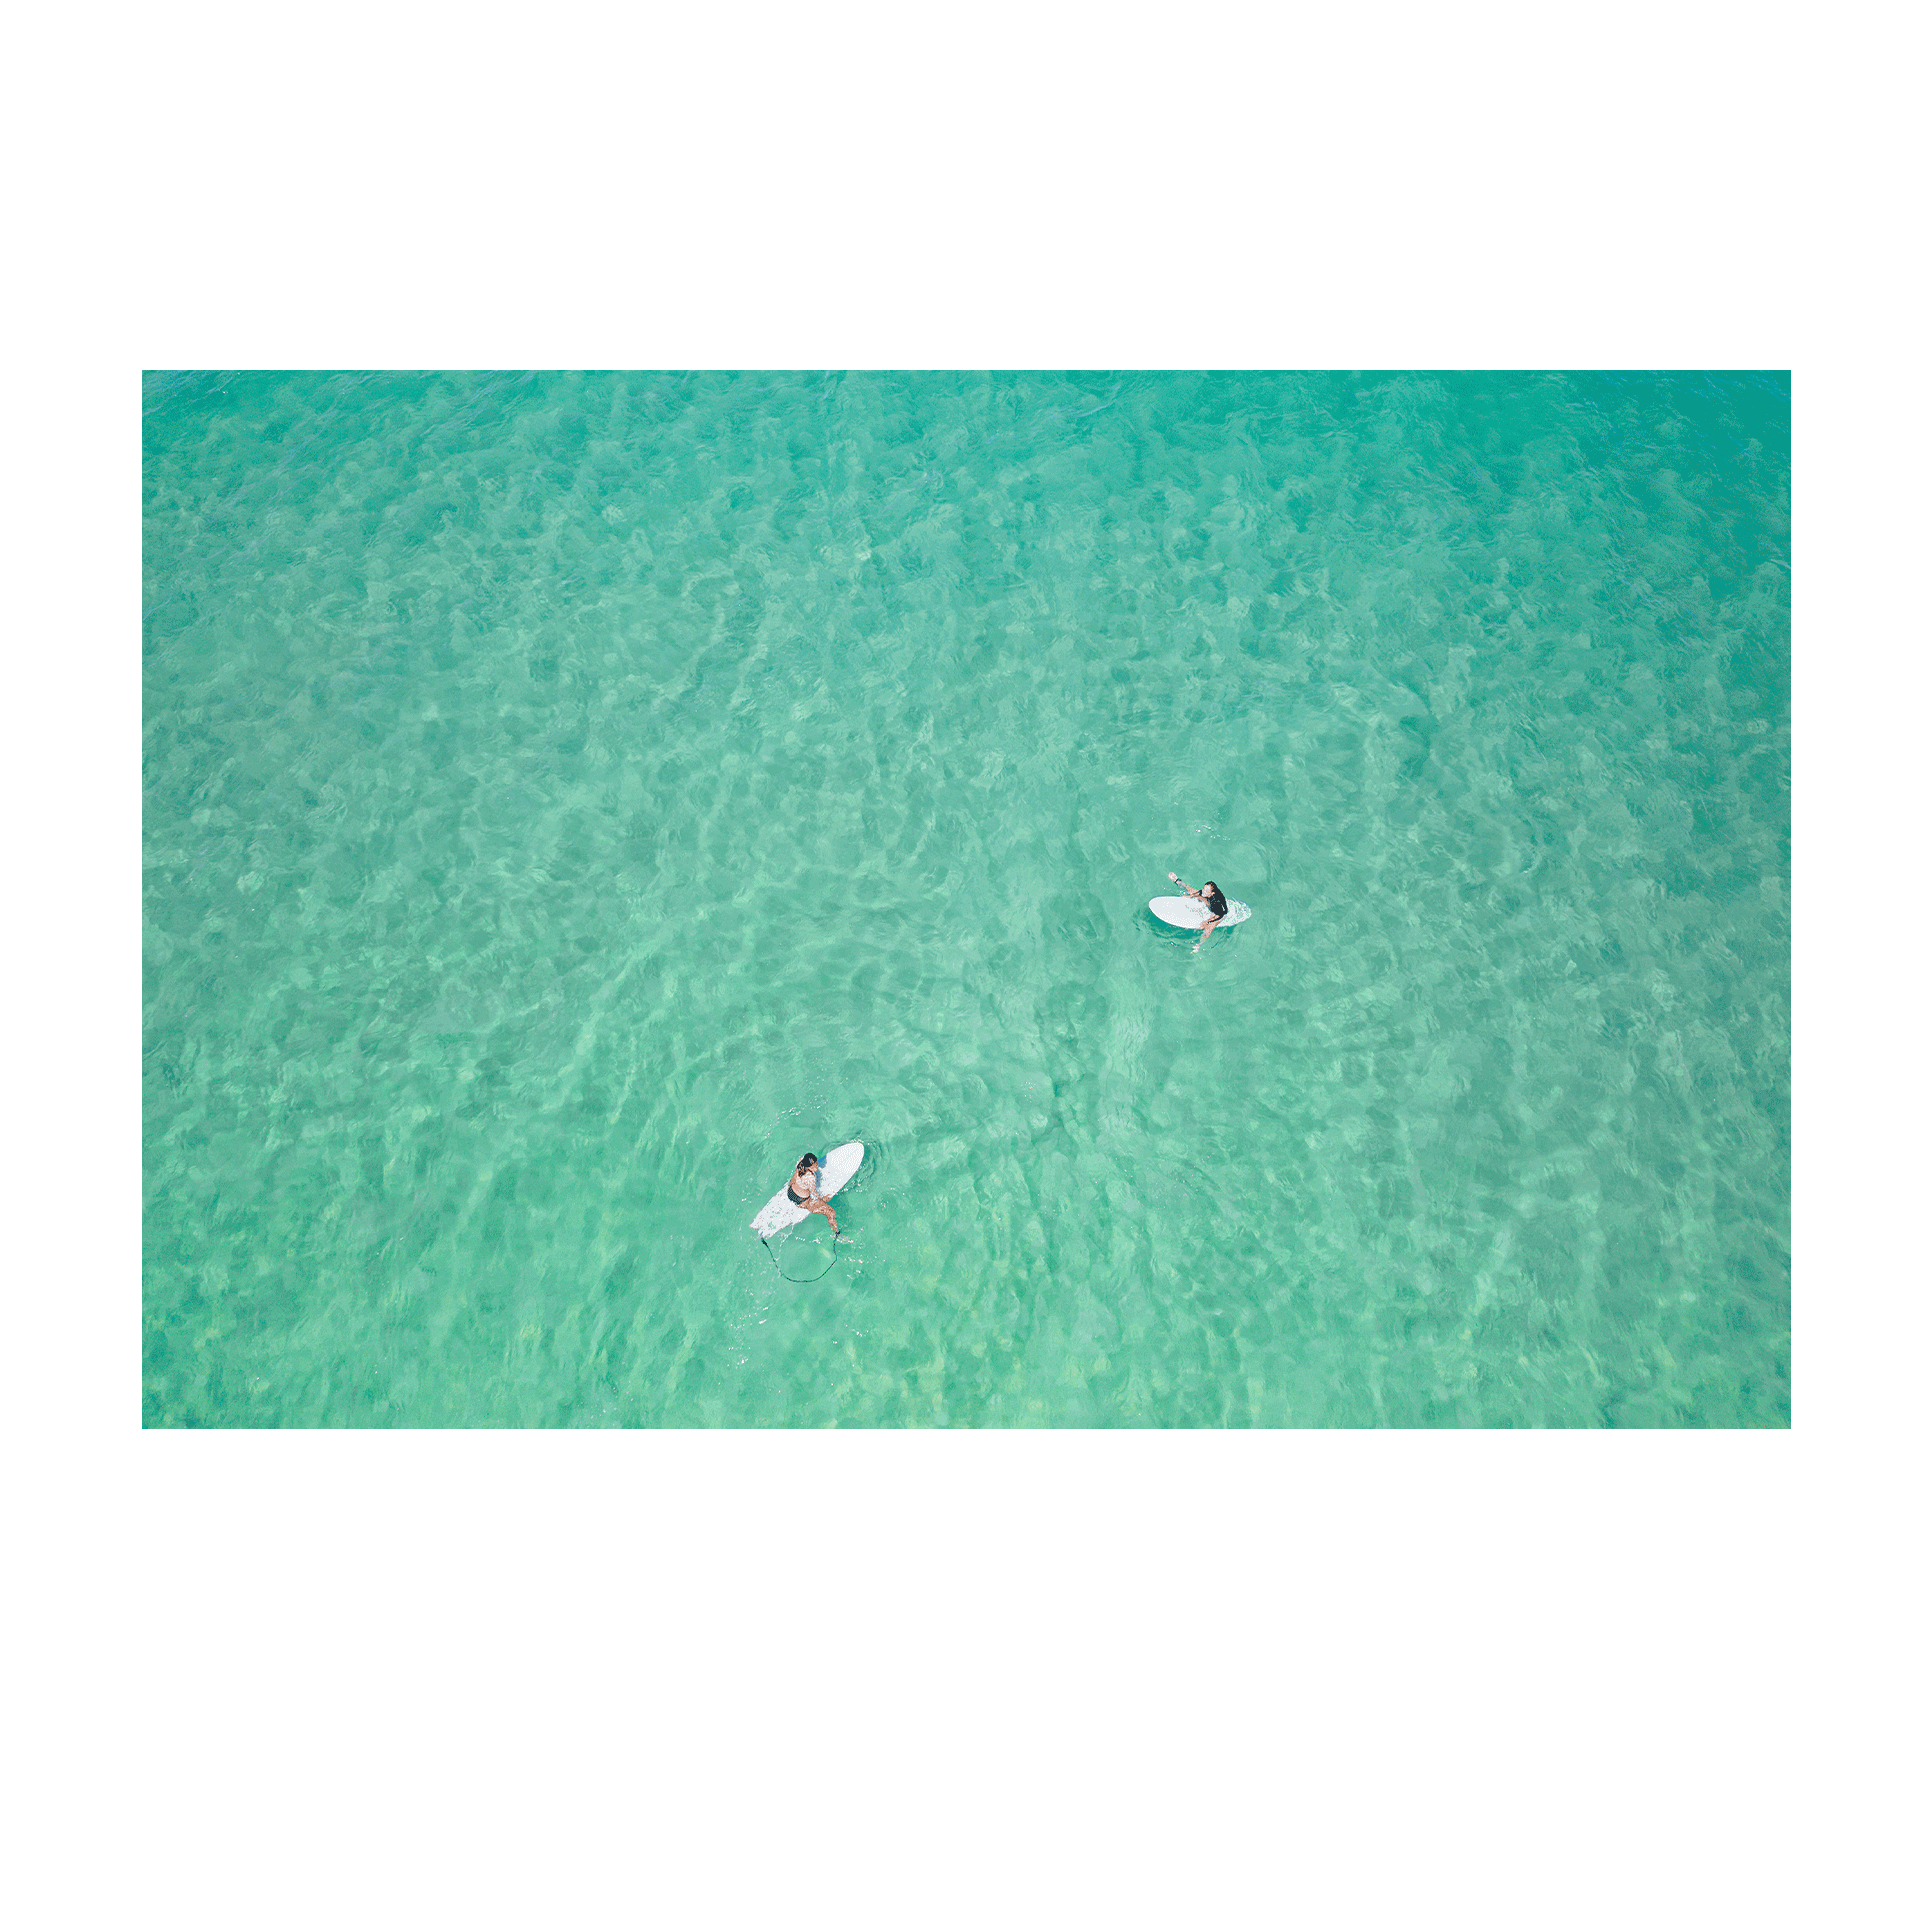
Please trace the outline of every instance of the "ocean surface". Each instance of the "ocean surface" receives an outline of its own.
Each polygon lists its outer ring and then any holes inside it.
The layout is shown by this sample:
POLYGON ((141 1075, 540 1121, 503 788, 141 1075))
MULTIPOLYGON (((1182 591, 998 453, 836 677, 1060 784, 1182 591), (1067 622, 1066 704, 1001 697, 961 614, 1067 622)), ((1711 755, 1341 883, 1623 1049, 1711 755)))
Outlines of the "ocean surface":
POLYGON ((144 1417, 147 1425, 1785 1425, 1789 1419, 1789 395, 1785 375, 189 374, 149 374, 144 385, 144 1417), (763 1247, 746 1226, 798 1157, 856 1137, 869 1154, 836 1210, 763 1247), (1199 951, 1145 912, 1173 868, 1254 908, 1199 951))

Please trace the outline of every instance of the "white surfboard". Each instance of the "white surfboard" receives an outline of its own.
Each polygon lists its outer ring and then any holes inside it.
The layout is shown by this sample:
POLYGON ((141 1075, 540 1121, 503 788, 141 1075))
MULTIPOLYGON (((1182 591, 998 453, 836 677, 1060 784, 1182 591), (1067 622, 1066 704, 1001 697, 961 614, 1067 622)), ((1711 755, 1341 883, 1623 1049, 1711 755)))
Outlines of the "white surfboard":
MULTIPOLYGON (((1153 897, 1148 904, 1155 916, 1165 923, 1186 930, 1198 930, 1211 915, 1199 902, 1184 895, 1153 897)), ((1227 913, 1221 923, 1223 928, 1237 925, 1249 918, 1252 912, 1251 906, 1243 902, 1229 900, 1227 913)))
MULTIPOLYGON (((815 1171, 819 1194, 829 1199, 852 1178, 864 1159, 864 1143, 851 1141, 832 1150, 815 1171)), ((807 1218, 807 1210, 787 1199, 785 1185, 752 1219, 752 1230, 765 1240, 807 1218)))

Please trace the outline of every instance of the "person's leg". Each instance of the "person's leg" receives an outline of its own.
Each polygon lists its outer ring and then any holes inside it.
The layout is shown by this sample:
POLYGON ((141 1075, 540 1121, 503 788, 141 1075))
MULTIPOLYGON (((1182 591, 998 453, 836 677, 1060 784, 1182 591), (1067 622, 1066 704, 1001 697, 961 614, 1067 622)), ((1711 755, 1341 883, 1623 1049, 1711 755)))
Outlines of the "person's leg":
POLYGON ((808 1211, 828 1217, 836 1237, 839 1232, 836 1217, 832 1208, 825 1201, 818 1198, 807 1198, 800 1203, 808 1211))

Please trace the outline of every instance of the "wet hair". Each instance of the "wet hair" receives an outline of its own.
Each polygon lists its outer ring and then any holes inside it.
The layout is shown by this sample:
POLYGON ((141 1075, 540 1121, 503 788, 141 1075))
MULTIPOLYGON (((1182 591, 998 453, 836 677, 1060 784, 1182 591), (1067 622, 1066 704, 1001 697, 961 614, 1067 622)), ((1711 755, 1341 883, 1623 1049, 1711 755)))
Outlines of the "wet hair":
POLYGON ((1210 913, 1224 917, 1229 909, 1229 903, 1215 882, 1207 881, 1202 888, 1203 901, 1210 913))
POLYGON ((805 1172, 819 1164, 816 1156, 810 1152, 805 1152, 801 1157, 795 1170, 796 1174, 805 1172))

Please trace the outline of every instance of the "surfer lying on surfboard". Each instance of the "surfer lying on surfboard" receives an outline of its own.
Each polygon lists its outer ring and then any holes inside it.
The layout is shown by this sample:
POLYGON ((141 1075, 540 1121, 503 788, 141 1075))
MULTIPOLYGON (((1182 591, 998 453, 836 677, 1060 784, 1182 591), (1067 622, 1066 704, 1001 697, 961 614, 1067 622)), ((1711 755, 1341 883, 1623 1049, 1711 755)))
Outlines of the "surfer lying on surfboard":
POLYGON ((1190 898, 1196 900, 1211 917, 1203 922, 1200 939, 1191 951, 1197 953, 1199 948, 1229 912, 1229 902, 1215 883, 1210 881, 1197 890, 1183 883, 1176 873, 1169 872, 1168 876, 1190 898))
POLYGON ((809 1152, 802 1155, 788 1181, 786 1195, 790 1201, 808 1211, 828 1217, 836 1239, 839 1235, 837 1219, 831 1206, 817 1193, 817 1157, 809 1152))

